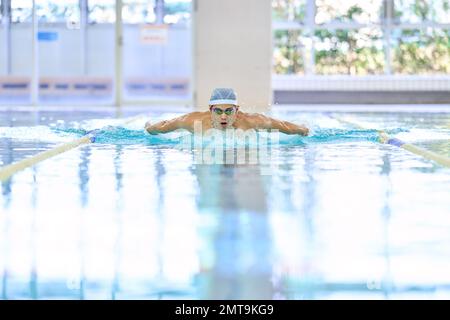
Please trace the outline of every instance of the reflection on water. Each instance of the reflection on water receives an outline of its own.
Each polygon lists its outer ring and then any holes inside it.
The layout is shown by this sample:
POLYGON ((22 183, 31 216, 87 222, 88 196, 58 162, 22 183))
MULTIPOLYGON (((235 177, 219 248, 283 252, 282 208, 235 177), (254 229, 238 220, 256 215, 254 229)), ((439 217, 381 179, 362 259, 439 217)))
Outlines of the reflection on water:
MULTIPOLYGON (((238 299, 445 298, 450 297, 450 223, 449 170, 398 149, 368 141, 352 141, 282 146, 271 157, 275 163, 270 174, 261 174, 262 167, 257 164, 197 165, 192 150, 179 150, 168 145, 114 144, 109 143, 88 145, 60 155, 19 173, 1 185, 0 242, 0 293, 2 299, 238 299)), ((2 161, 15 158, 21 148, 27 148, 26 142, 2 139, 2 161)))
POLYGON ((204 239, 207 244, 207 258, 200 262, 202 271, 198 277, 201 284, 200 297, 206 299, 271 299, 274 294, 273 284, 271 280, 272 270, 271 234, 269 224, 266 184, 262 180, 261 170, 258 165, 233 165, 197 165, 193 172, 197 178, 199 187, 198 204, 201 213, 199 218, 212 216, 216 219, 215 226, 208 230, 209 236, 204 239))

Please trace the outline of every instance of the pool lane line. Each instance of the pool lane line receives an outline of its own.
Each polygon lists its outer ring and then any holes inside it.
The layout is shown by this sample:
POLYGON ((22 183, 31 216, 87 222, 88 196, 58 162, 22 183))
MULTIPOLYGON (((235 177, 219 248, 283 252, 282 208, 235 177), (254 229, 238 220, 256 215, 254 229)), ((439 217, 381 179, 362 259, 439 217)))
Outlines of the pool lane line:
MULTIPOLYGON (((46 151, 37 154, 33 156, 19 161, 5 166, 0 168, 0 182, 3 182, 7 180, 13 175, 18 172, 27 168, 35 165, 45 160, 55 156, 73 149, 81 145, 85 144, 94 143, 97 135, 102 129, 93 129, 95 130, 88 131, 87 134, 80 138, 66 143, 46 151)), ((128 124, 136 120, 145 116, 145 114, 141 114, 130 118, 121 124, 128 124)))
MULTIPOLYGON (((383 130, 376 129, 378 133, 379 137, 378 141, 383 144, 387 144, 404 149, 414 154, 435 162, 443 166, 450 168, 450 158, 431 151, 429 151, 409 143, 407 143, 397 138, 391 137, 383 130)), ((334 115, 327 114, 332 118, 342 123, 351 125, 358 128, 365 130, 371 129, 359 124, 355 122, 340 118, 334 115)))

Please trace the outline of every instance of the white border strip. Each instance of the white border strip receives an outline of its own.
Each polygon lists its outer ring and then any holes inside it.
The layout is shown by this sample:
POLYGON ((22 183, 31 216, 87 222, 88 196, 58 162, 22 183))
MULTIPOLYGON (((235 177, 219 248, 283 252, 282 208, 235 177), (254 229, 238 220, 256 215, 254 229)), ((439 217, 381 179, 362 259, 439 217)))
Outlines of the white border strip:
POLYGON ((336 112, 376 112, 405 113, 450 113, 450 104, 436 105, 403 105, 399 104, 391 105, 381 105, 363 104, 347 105, 349 104, 341 105, 332 105, 320 104, 302 105, 280 104, 271 105, 271 111, 296 111, 319 112, 327 112, 331 111, 336 112))
POLYGON ((306 75, 272 75, 272 90, 302 91, 394 91, 450 91, 450 75, 422 76, 385 75, 361 76, 336 75, 332 76, 306 75))

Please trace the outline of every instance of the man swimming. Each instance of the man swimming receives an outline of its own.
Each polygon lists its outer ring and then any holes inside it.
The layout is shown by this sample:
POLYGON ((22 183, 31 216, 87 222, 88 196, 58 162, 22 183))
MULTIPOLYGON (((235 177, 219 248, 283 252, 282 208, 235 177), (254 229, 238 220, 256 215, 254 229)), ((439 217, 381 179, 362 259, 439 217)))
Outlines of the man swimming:
POLYGON ((246 113, 239 111, 239 107, 236 95, 233 89, 223 88, 218 88, 213 91, 209 104, 209 111, 201 112, 193 112, 170 120, 166 120, 153 124, 148 121, 145 125, 146 131, 153 135, 170 132, 179 129, 184 129, 194 133, 194 124, 201 122, 202 130, 215 129, 240 129, 245 130, 249 129, 262 130, 277 130, 286 134, 298 134, 303 136, 307 136, 309 132, 309 128, 286 121, 274 119, 261 114, 253 113, 246 113))

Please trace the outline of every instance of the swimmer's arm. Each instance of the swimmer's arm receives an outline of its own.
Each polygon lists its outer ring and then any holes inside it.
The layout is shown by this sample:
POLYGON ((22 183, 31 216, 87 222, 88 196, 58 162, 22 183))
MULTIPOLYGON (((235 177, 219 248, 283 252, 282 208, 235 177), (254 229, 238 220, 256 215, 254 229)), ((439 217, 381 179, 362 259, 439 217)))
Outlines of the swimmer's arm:
POLYGON ((260 115, 261 118, 259 122, 261 123, 263 128, 266 129, 274 129, 286 134, 298 134, 303 136, 307 136, 309 134, 309 130, 307 127, 300 125, 295 124, 287 121, 280 120, 272 118, 262 115, 260 115))
POLYGON ((180 129, 185 129, 192 132, 193 123, 198 116, 198 112, 194 112, 169 120, 164 120, 152 125, 149 120, 145 125, 145 129, 149 134, 156 135, 162 133, 166 133, 180 129))
POLYGON ((179 117, 170 120, 166 120, 158 122, 159 123, 151 124, 149 120, 145 125, 145 129, 148 133, 152 135, 156 135, 162 133, 166 133, 179 129, 183 127, 182 118, 183 117, 179 117))

